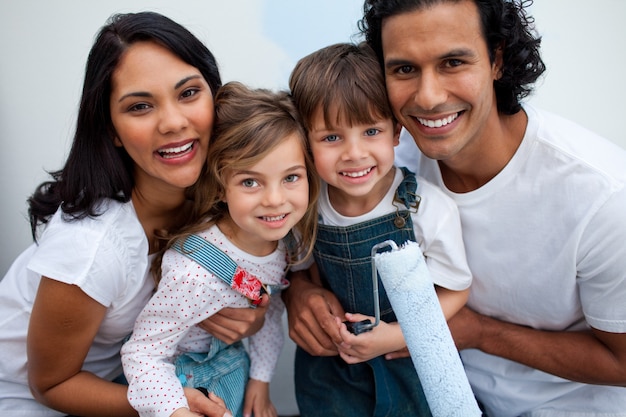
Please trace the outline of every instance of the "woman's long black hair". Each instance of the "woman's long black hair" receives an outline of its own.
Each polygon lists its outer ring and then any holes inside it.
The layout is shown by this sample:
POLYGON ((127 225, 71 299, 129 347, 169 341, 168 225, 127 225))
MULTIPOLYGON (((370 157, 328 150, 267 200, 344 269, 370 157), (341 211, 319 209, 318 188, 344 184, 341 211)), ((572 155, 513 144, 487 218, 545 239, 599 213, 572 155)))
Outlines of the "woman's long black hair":
POLYGON ((46 224, 60 206, 67 219, 77 219, 98 215, 98 204, 104 199, 113 199, 123 202, 129 201, 134 186, 133 171, 133 162, 123 147, 114 146, 115 131, 112 124, 109 105, 112 75, 118 64, 123 53, 134 43, 140 41, 154 41, 168 49, 188 64, 197 68, 203 75, 214 95, 222 84, 215 58, 205 45, 184 27, 164 16, 153 12, 114 14, 100 30, 88 56, 75 133, 69 155, 62 170, 49 172, 53 179, 40 184, 28 201, 32 238, 37 241, 37 230, 40 225, 46 224))

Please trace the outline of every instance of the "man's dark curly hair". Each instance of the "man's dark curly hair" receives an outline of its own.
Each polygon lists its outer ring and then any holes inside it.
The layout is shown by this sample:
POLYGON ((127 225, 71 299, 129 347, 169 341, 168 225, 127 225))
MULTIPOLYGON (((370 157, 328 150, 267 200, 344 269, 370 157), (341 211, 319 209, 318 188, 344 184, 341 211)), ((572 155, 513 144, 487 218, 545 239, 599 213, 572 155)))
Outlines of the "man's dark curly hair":
MULTIPOLYGON (((516 114, 521 108, 520 101, 531 93, 535 82, 545 72, 545 64, 541 58, 539 50, 541 39, 534 31, 534 19, 526 14, 526 8, 532 4, 533 0, 473 0, 477 7, 481 18, 481 26, 487 45, 491 62, 495 59, 496 50, 501 47, 503 51, 502 77, 494 83, 499 111, 506 114, 516 114)), ((357 25, 367 42, 375 51, 382 66, 383 56, 381 34, 382 23, 385 18, 447 2, 459 2, 465 0, 364 0, 364 16, 357 25)))

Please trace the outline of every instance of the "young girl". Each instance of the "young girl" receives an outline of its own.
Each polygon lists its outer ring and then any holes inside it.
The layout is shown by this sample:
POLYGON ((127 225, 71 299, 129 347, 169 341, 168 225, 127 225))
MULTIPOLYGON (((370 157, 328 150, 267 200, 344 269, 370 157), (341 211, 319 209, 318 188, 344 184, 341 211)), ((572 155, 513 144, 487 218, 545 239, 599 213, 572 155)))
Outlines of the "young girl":
POLYGON ((266 90, 251 90, 234 81, 222 87, 216 97, 216 127, 208 156, 208 168, 195 187, 197 221, 171 240, 171 245, 162 258, 162 276, 156 293, 138 318, 132 337, 121 350, 124 370, 129 382, 129 401, 143 415, 166 416, 195 416, 187 407, 182 386, 203 387, 218 394, 235 415, 275 416, 276 412, 269 399, 269 385, 283 342, 281 319, 284 308, 280 295, 272 296, 263 328, 250 339, 250 377, 246 388, 244 384, 248 376, 248 359, 241 344, 226 345, 194 325, 226 307, 248 307, 255 297, 237 292, 232 272, 227 279, 211 267, 227 255, 225 262, 236 263, 238 277, 250 278, 244 271, 261 279, 264 289, 283 282, 288 267, 311 252, 317 221, 315 209, 319 183, 306 147, 306 136, 288 93, 272 93, 266 90), (217 249, 220 253, 203 253, 212 265, 203 264, 198 255, 208 248, 217 249), (300 240, 284 239, 293 228, 300 240))
MULTIPOLYGON (((391 239, 400 245, 411 239, 419 243, 434 281, 441 306, 446 319, 455 314, 466 302, 472 277, 466 261, 458 211, 454 203, 436 187, 405 169, 394 167, 394 148, 397 144, 400 131, 388 103, 383 76, 373 52, 366 45, 336 44, 322 49, 300 60, 291 75, 290 88, 307 130, 309 143, 318 173, 324 181, 318 206, 320 223, 314 251, 315 262, 322 285, 335 295, 325 294, 326 299, 337 298, 346 314, 336 321, 342 342, 337 347, 338 356, 311 356, 301 349, 296 352, 296 395, 301 414, 305 416, 429 416, 430 412, 410 358, 388 361, 383 355, 406 347, 401 330, 383 287, 379 284, 381 323, 369 332, 357 335, 350 333, 342 320, 352 323, 374 318, 374 309, 370 255, 373 245, 391 239)), ((291 329, 299 315, 295 305, 305 306, 307 301, 288 302, 291 329)), ((290 289, 286 300, 300 296, 298 290, 290 289)))
MULTIPOLYGON (((0 283, 0 415, 47 416, 80 415, 137 416, 126 397, 127 386, 114 381, 122 372, 119 350, 132 329, 135 319, 152 294, 155 285, 150 273, 150 264, 159 247, 156 230, 172 230, 185 222, 190 212, 186 190, 197 181, 205 164, 214 117, 213 98, 222 82, 212 53, 185 28, 164 16, 149 12, 114 15, 100 31, 91 49, 86 66, 84 84, 72 147, 63 169, 52 173, 52 179, 42 184, 29 199, 29 211, 33 236, 37 241, 18 257, 0 283)), ((187 389, 186 393, 196 411, 216 417, 225 415, 226 407, 211 402, 197 390, 187 389)))

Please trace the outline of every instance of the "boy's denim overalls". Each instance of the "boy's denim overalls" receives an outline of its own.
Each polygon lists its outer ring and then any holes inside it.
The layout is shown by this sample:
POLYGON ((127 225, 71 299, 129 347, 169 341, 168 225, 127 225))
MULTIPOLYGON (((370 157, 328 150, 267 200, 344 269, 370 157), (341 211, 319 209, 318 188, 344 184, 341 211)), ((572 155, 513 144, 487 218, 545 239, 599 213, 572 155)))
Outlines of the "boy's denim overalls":
MULTIPOLYGON (((302 417, 321 416, 353 417, 414 416, 431 416, 419 379, 410 358, 386 360, 383 355, 360 364, 348 365, 339 356, 327 357, 313 357, 298 347, 296 352, 295 369, 296 397, 302 417)), ((374 245, 389 239, 400 245, 409 240, 415 241, 410 211, 416 209, 416 193, 417 185, 415 175, 402 167, 405 178, 396 191, 396 198, 408 208, 381 217, 346 227, 329 226, 320 224, 314 250, 315 260, 318 266, 323 285, 336 295, 345 311, 374 316, 371 262, 371 250, 374 245)), ((382 322, 397 322, 383 286, 379 281, 379 294, 382 322)))

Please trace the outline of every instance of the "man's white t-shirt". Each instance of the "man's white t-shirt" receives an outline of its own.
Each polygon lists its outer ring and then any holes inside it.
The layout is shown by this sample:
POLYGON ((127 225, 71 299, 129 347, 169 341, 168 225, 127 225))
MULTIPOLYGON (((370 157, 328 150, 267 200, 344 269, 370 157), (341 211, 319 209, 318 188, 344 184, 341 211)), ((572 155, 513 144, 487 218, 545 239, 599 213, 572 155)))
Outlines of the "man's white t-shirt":
MULTIPOLYGON (((582 330, 590 326, 608 332, 625 333, 626 326, 626 151, 577 125, 554 115, 525 106, 528 124, 522 143, 507 166, 489 182, 475 191, 459 194, 448 191, 443 183, 437 162, 421 155, 408 132, 403 131, 396 154, 396 163, 405 165, 437 185, 458 204, 468 261, 474 277, 468 305, 479 312, 506 321, 543 330, 582 330)), ((464 350, 462 357, 473 389, 491 416, 626 416, 626 388, 575 383, 477 350, 464 350)))

